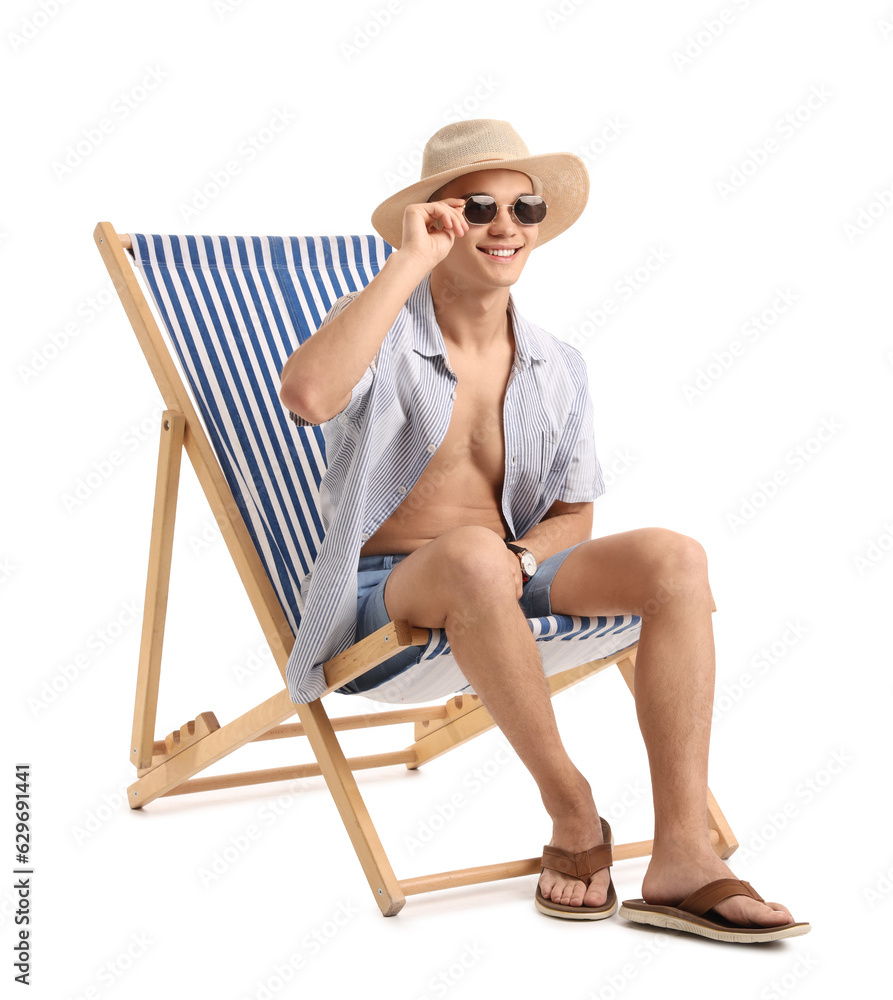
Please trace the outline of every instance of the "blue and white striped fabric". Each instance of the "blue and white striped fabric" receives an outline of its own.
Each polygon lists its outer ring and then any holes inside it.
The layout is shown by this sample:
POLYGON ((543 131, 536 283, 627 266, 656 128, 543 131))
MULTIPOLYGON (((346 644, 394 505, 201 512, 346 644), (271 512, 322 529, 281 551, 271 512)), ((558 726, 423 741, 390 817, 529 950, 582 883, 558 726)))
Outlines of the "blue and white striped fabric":
MULTIPOLYGON (((319 507, 319 487, 325 468, 325 442, 320 427, 295 427, 279 400, 279 374, 289 354, 319 326, 330 307, 339 297, 366 286, 392 250, 378 236, 309 238, 131 235, 135 258, 174 345, 175 354, 228 482, 291 627, 297 634, 304 608, 300 587, 315 561, 325 531, 319 507)), ((556 616, 529 623, 540 642, 547 674, 608 655, 638 641, 639 620, 633 616, 589 620, 556 616)), ((391 682, 363 695, 383 702, 418 702, 438 699, 469 687, 450 654, 443 634, 435 630, 418 663, 391 682)))

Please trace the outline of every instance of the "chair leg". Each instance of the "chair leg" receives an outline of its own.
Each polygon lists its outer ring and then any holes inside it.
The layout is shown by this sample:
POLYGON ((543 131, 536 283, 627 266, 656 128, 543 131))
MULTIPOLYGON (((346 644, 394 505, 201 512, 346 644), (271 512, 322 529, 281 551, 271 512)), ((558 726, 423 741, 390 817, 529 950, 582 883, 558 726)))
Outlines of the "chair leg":
POLYGON ((330 720, 320 700, 297 706, 298 715, 364 871, 374 896, 384 916, 396 915, 405 904, 405 896, 391 866, 359 791, 356 781, 339 744, 330 720))
POLYGON ((152 766, 154 734, 159 686, 161 660, 169 587, 173 540, 185 420, 183 414, 172 410, 165 410, 162 417, 144 613, 139 660, 130 759, 139 770, 152 766))

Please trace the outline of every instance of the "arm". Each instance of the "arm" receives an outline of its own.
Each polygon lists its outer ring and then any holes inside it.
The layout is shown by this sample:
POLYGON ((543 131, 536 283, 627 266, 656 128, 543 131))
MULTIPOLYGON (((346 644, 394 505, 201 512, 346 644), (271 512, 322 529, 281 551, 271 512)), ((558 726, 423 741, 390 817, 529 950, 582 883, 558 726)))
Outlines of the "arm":
POLYGON ((323 326, 288 358, 281 373, 280 401, 292 412, 313 423, 321 423, 341 412, 350 400, 351 392, 375 357, 396 318, 412 291, 424 277, 451 249, 455 238, 463 236, 469 227, 462 213, 463 202, 457 198, 443 201, 408 206, 404 214, 402 248, 390 256, 376 277, 344 310, 323 326))
POLYGON ((556 501, 546 514, 541 522, 535 526, 521 539, 517 539, 517 543, 530 551, 539 564, 554 554, 592 537, 593 513, 593 502, 569 503, 556 501))

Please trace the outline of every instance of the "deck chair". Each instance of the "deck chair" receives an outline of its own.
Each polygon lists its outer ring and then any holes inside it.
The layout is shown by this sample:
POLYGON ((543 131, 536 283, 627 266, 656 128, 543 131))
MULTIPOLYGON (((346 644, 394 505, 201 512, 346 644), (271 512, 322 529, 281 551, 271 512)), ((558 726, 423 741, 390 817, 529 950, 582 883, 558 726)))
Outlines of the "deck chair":
MULTIPOLYGON (((138 779, 127 789, 131 808, 142 808, 158 797, 319 775, 324 777, 383 915, 396 915, 409 895, 540 872, 538 857, 397 880, 364 804, 353 771, 396 764, 415 769, 493 727, 493 721, 456 667, 443 633, 396 620, 325 663, 326 696, 407 645, 421 646, 424 669, 385 690, 363 696, 393 703, 390 709, 331 719, 319 698, 307 704, 293 704, 284 685, 286 665, 302 613, 300 582, 312 564, 324 530, 316 504, 326 456, 319 427, 296 428, 278 399, 279 373, 288 355, 316 329, 335 298, 366 285, 393 249, 375 236, 297 238, 119 235, 110 223, 99 223, 93 236, 167 407, 162 418, 143 623, 130 754, 138 779), (281 674, 275 694, 222 726, 211 711, 202 711, 161 740, 154 737, 181 455, 184 448, 190 459, 281 674), (202 777, 195 775, 251 741, 306 736, 317 763, 202 777), (334 731, 414 722, 414 740, 396 751, 346 759, 334 731), (140 287, 140 273, 155 311, 140 287), (444 704, 421 704, 453 695, 444 704)), ((592 619, 555 616, 529 621, 538 642, 553 695, 615 663, 632 691, 639 621, 634 615, 592 619)), ((708 815, 715 851, 727 858, 738 844, 711 794, 708 815)), ((651 840, 615 846, 617 860, 650 854, 651 840)))

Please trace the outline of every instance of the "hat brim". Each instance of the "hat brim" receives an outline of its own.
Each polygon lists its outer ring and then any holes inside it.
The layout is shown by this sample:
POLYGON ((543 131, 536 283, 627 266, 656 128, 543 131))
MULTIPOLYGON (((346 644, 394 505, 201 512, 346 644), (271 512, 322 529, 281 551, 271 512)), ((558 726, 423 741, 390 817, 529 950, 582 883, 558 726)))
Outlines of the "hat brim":
POLYGON ((514 159, 489 160, 458 166, 423 179, 389 197, 376 208, 371 220, 375 229, 389 244, 399 249, 402 242, 403 214, 408 205, 426 202, 438 189, 457 177, 484 170, 497 169, 513 170, 528 174, 534 179, 534 193, 542 195, 548 207, 546 219, 540 225, 536 246, 541 246, 571 226, 582 213, 587 203, 589 191, 589 176, 584 161, 574 154, 561 152, 514 159))

